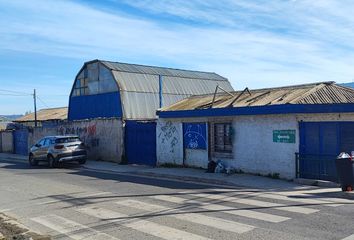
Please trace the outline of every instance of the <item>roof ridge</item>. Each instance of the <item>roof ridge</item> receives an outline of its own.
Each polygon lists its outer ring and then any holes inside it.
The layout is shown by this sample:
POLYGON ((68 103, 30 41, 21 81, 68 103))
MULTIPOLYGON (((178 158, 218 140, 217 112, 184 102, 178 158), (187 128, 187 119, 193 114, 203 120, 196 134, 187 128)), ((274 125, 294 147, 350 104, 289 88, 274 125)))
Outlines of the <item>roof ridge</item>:
POLYGON ((167 69, 181 71, 190 72, 203 73, 214 74, 219 76, 225 79, 227 79, 226 78, 214 72, 203 71, 197 70, 191 70, 168 67, 164 67, 151 65, 138 64, 130 63, 120 62, 104 60, 97 59, 95 60, 94 60, 86 62, 86 63, 95 62, 93 61, 98 61, 104 63, 104 62, 113 63, 123 64, 130 65, 138 66, 143 67, 157 68, 162 69, 167 69))
MULTIPOLYGON (((294 88, 299 88, 309 86, 307 87, 313 86, 317 86, 322 84, 327 85, 332 85, 341 86, 332 81, 323 81, 325 82, 320 82, 304 84, 292 85, 288 86, 272 87, 267 88, 251 89, 249 87, 249 91, 252 93, 253 92, 271 90, 276 90, 294 88)), ((200 97, 209 95, 213 95, 215 93, 205 93, 207 94, 203 94, 191 95, 190 97, 200 97)), ((230 91, 230 93, 239 93, 243 91, 244 90, 238 90, 234 91, 230 91)), ((217 92, 217 95, 227 95, 227 93, 221 92, 217 92)), ((340 86, 348 89, 349 88, 354 91, 354 89, 351 89, 350 87, 340 86)))
MULTIPOLYGON (((271 87, 255 89, 248 89, 251 91, 258 91, 269 90, 280 89, 297 88, 307 87, 314 86, 322 84, 331 85, 333 84, 338 85, 333 81, 325 81, 321 82, 309 83, 303 84, 291 85, 287 86, 271 87)), ((234 92, 238 92, 243 90, 238 90, 234 92)))
POLYGON ((65 107, 59 107, 47 108, 43 108, 38 110, 38 111, 45 110, 49 110, 58 109, 69 108, 67 106, 65 107))

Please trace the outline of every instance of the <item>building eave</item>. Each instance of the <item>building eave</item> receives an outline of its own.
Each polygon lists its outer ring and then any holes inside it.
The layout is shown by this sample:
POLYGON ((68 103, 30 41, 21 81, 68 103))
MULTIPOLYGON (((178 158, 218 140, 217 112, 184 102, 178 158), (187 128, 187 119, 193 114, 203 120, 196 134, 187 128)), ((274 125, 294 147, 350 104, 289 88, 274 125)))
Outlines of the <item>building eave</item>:
POLYGON ((285 104, 279 105, 259 106, 239 107, 221 108, 199 109, 191 110, 169 111, 157 111, 157 115, 161 118, 179 118, 202 117, 214 117, 231 116, 254 115, 282 114, 300 114, 323 113, 345 113, 354 112, 354 103, 344 103, 342 104, 285 104))

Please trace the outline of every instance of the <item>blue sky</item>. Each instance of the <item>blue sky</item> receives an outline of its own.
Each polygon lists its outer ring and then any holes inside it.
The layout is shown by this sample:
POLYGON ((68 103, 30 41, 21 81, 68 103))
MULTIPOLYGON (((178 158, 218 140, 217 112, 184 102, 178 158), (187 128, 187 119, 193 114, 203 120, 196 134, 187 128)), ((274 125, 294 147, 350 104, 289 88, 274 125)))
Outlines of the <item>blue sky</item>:
POLYGON ((104 1, 84 0, 68 1, 28 0, 0 0, 0 114, 23 113, 34 108, 31 95, 15 96, 4 95, 4 90, 11 90, 30 94, 35 87, 41 100, 38 108, 67 106, 70 89, 76 74, 86 60, 99 59, 216 72, 230 80, 235 89, 269 87, 323 81, 350 82, 354 80, 354 1, 320 0, 233 0, 178 0, 108 0, 104 1))

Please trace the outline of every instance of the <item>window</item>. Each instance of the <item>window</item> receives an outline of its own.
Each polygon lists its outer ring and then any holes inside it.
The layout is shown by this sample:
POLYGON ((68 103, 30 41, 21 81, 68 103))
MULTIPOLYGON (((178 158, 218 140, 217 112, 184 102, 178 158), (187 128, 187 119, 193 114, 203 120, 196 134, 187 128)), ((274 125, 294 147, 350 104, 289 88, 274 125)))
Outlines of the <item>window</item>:
POLYGON ((95 61, 94 63, 87 64, 85 68, 80 72, 75 80, 73 89, 72 96, 94 95, 103 93, 114 92, 118 91, 117 83, 113 77, 112 72, 104 66, 95 61))
POLYGON ((214 126, 214 152, 225 153, 232 153, 232 124, 230 123, 215 123, 214 126))
POLYGON ((87 95, 88 93, 88 79, 86 78, 80 78, 76 80, 74 91, 74 95, 77 96, 87 95))
POLYGON ((45 137, 44 139, 42 139, 36 144, 39 146, 43 146, 45 141, 45 137))
POLYGON ((64 143, 77 142, 81 140, 77 137, 67 137, 65 138, 59 138, 55 140, 55 143, 64 143))
POLYGON ((50 139, 48 138, 46 138, 43 146, 47 147, 48 146, 50 145, 50 139))

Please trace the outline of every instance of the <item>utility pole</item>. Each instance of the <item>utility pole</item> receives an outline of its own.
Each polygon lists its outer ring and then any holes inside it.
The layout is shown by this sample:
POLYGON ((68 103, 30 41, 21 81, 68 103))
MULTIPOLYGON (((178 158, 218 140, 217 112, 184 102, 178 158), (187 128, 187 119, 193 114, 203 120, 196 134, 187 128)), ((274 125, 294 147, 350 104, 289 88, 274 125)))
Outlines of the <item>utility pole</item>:
POLYGON ((35 123, 35 127, 37 127, 37 113, 36 98, 36 89, 34 89, 33 97, 34 99, 34 109, 35 123))

